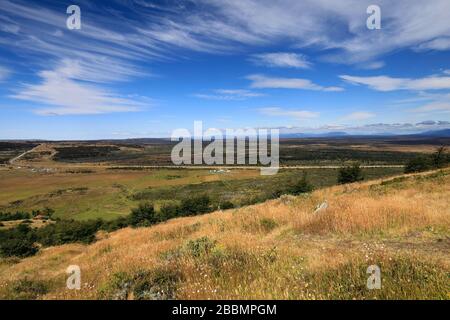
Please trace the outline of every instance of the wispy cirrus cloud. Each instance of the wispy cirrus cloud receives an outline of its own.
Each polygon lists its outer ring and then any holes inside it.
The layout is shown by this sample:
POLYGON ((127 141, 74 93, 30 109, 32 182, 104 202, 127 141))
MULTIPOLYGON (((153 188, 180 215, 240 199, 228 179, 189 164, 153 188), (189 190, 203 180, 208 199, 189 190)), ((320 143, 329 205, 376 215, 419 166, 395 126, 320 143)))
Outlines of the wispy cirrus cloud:
POLYGON ((448 70, 443 70, 441 75, 433 75, 421 78, 397 78, 386 76, 364 77, 341 75, 342 79, 356 85, 364 85, 373 90, 384 92, 403 90, 407 90, 417 92, 417 96, 396 102, 400 105, 411 105, 407 111, 415 113, 428 114, 446 114, 450 113, 450 93, 447 92, 450 90, 450 78, 448 70), (443 90, 444 93, 438 93, 443 90))
POLYGON ((46 115, 66 115, 97 114, 117 112, 128 112, 137 111, 150 105, 150 100, 144 97, 132 97, 115 94, 97 85, 75 80, 80 77, 79 72, 83 72, 82 69, 78 69, 72 65, 65 64, 54 70, 43 71, 38 74, 42 81, 38 84, 27 84, 20 88, 17 93, 11 96, 16 99, 38 103, 39 107, 33 109, 37 114, 46 115))
POLYGON ((10 70, 4 67, 0 66, 0 81, 2 81, 6 79, 10 74, 11 73, 10 70))
POLYGON ((429 41, 421 44, 417 46, 417 50, 435 50, 442 51, 449 50, 450 48, 450 37, 442 37, 429 41))
POLYGON ((365 85, 374 90, 381 91, 410 90, 418 91, 425 90, 433 90, 450 89, 450 76, 431 76, 423 78, 412 79, 408 78, 396 78, 388 76, 381 76, 365 77, 345 75, 341 75, 340 78, 350 83, 358 85, 365 85))
POLYGON ((417 108, 412 109, 411 111, 418 113, 450 113, 450 101, 437 101, 435 102, 429 103, 424 105, 417 108))
POLYGON ((306 56, 301 54, 281 52, 275 53, 268 53, 256 54, 252 56, 250 60, 256 64, 259 65, 270 67, 292 68, 305 69, 310 68, 312 64, 307 60, 306 56))
MULTIPOLYGON (((448 50, 448 37, 450 30, 448 15, 450 4, 448 0, 429 0, 425 6, 422 0, 398 1, 382 1, 383 20, 388 21, 379 32, 373 32, 368 36, 365 20, 365 11, 371 0, 348 0, 340 1, 326 0, 314 1, 282 0, 274 2, 269 0, 203 0, 189 1, 167 0, 161 5, 149 0, 114 0, 107 4, 98 2, 94 5, 88 1, 79 1, 82 9, 86 8, 90 14, 83 16, 83 25, 81 30, 70 32, 65 29, 66 13, 57 5, 45 6, 43 2, 34 2, 2 0, 0 4, 0 45, 20 57, 35 68, 39 66, 40 75, 53 71, 63 77, 64 73, 60 66, 70 57, 71 64, 82 71, 64 79, 75 85, 70 86, 63 80, 61 90, 72 96, 78 94, 79 86, 92 89, 90 97, 104 97, 119 96, 113 87, 105 88, 108 83, 126 81, 151 74, 147 65, 154 61, 167 61, 178 58, 179 49, 220 54, 235 52, 243 52, 250 47, 259 49, 263 46, 285 44, 297 51, 306 48, 316 50, 315 59, 348 64, 366 65, 370 68, 383 67, 382 56, 387 53, 406 48, 421 48, 429 50, 448 50), (113 5, 124 6, 125 2, 127 9, 126 15, 112 8, 113 5), (89 86, 79 81, 95 82, 89 86)), ((278 78, 257 76, 251 79, 253 88, 280 88, 325 91, 342 91, 340 87, 327 87, 302 78, 278 78)), ((300 56, 293 56, 288 53, 272 53, 272 57, 265 55, 267 65, 298 68, 309 61, 300 56)), ((397 90, 391 88, 430 88, 425 85, 387 77, 368 84, 383 91, 397 90)), ((40 76, 40 82, 26 85, 29 89, 45 85, 50 80, 40 76)), ((442 86, 442 79, 427 79, 428 84, 434 81, 442 86)), ((353 79, 354 83, 364 84, 361 79, 353 79)), ((28 95, 28 98, 42 96, 42 94, 28 95)), ((54 104, 57 99, 46 99, 54 104)))
POLYGON ((285 109, 277 107, 269 107, 265 108, 261 108, 257 110, 262 114, 269 116, 286 117, 294 118, 298 120, 302 120, 307 119, 316 118, 320 116, 320 113, 318 112, 309 111, 305 110, 299 110, 285 109))
MULTIPOLYGON (((230 27, 240 27, 240 37, 229 36, 228 28, 222 28, 216 32, 214 39, 232 39, 245 44, 270 43, 288 43, 298 48, 311 47, 322 49, 335 49, 333 53, 319 54, 322 59, 345 64, 358 64, 375 61, 384 54, 401 49, 412 48, 429 43, 428 47, 433 50, 447 50, 446 42, 450 33, 450 26, 448 22, 448 13, 450 9, 450 3, 445 0, 434 0, 428 1, 425 8, 422 0, 400 1, 383 1, 376 3, 382 7, 383 21, 388 21, 379 32, 373 32, 369 35, 366 26, 365 12, 368 6, 374 3, 370 0, 350 0, 340 1, 328 0, 314 1, 282 0, 275 2, 268 0, 231 0, 227 1, 217 0, 202 0, 195 2, 212 8, 211 15, 204 17, 203 25, 209 24, 213 27, 213 21, 221 21, 230 27)), ((187 30, 195 29, 195 24, 185 23, 187 30)))
POLYGON ((244 100, 251 98, 259 97, 264 96, 264 94, 248 90, 240 89, 217 89, 212 91, 214 92, 205 94, 201 93, 194 94, 193 96, 197 98, 209 100, 235 100, 239 101, 244 100))
MULTIPOLYGON (((447 50, 450 31, 448 20, 450 4, 447 0, 429 0, 425 11, 422 0, 398 1, 382 1, 383 19, 388 21, 379 32, 372 32, 369 37, 364 14, 368 5, 373 3, 369 0, 347 0, 338 2, 331 0, 312 1, 282 0, 275 2, 268 0, 228 0, 205 0, 189 1, 167 0, 161 5, 149 0, 127 0, 127 15, 122 14, 108 5, 80 1, 80 7, 89 9, 89 15, 83 15, 83 29, 76 32, 64 32, 66 15, 62 12, 22 1, 3 0, 0 4, 0 25, 8 29, 9 37, 0 38, 0 42, 12 48, 50 55, 56 58, 67 57, 68 49, 74 56, 80 52, 109 57, 110 61, 125 63, 136 72, 142 70, 133 63, 137 60, 164 60, 176 57, 175 47, 218 54, 240 50, 246 46, 262 47, 268 45, 285 43, 295 48, 311 47, 317 49, 319 56, 326 60, 348 64, 372 63, 372 68, 382 66, 382 62, 376 59, 384 54, 400 49, 424 46, 434 50, 447 50), (335 49, 333 54, 320 51, 335 49), (63 33, 64 37, 54 35, 63 33)), ((303 56, 286 53, 270 53, 260 58, 279 66, 301 67, 308 63, 303 56)), ((110 2, 122 6, 123 0, 116 0, 110 2)))
POLYGON ((252 81, 251 86, 253 88, 264 89, 262 88, 283 89, 299 89, 303 90, 326 91, 335 92, 344 90, 343 88, 334 86, 326 87, 313 83, 310 79, 294 78, 290 78, 270 77, 263 75, 255 74, 245 77, 249 80, 252 81))

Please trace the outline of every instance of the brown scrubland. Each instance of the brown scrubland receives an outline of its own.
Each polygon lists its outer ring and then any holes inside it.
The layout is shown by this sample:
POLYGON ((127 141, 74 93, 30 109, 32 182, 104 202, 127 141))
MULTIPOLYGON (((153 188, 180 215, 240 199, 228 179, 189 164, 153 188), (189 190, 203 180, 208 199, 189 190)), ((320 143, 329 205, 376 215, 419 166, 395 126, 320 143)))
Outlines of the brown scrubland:
POLYGON ((8 299, 450 299, 450 232, 450 169, 425 173, 332 187, 299 196, 286 196, 257 205, 216 212, 206 215, 176 219, 148 228, 126 228, 113 233, 99 233, 97 242, 90 245, 73 244, 43 249, 35 256, 21 260, 5 259, 0 261, 0 297, 8 299), (66 267, 77 264, 81 269, 81 290, 66 289, 66 267), (372 290, 367 289, 367 269, 372 264, 381 268, 382 289, 372 290), (326 201, 329 207, 315 212, 316 207, 326 201))

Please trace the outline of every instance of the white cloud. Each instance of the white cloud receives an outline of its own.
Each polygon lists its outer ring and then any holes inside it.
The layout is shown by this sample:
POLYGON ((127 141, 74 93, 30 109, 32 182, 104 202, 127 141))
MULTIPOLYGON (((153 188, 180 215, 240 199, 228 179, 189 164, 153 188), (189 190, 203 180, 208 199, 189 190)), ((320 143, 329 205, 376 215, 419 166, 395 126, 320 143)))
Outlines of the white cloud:
POLYGON ((450 48, 450 37, 442 37, 440 38, 434 39, 428 42, 419 45, 418 48, 420 50, 438 50, 442 51, 449 50, 450 48))
MULTIPOLYGON (((202 26, 209 25, 213 26, 213 22, 220 21, 224 22, 229 28, 217 29, 214 40, 227 39, 256 45, 258 40, 265 44, 286 43, 299 47, 313 47, 317 49, 338 49, 333 53, 322 58, 330 61, 348 64, 359 64, 366 61, 375 61, 382 55, 396 50, 416 47, 433 40, 447 37, 450 32, 450 25, 448 21, 448 13, 450 9, 450 2, 446 0, 431 0, 424 4, 423 0, 394 1, 380 0, 377 4, 382 7, 383 28, 374 32, 368 31, 366 25, 366 8, 374 2, 370 0, 345 0, 341 1, 327 0, 281 0, 276 2, 269 0, 227 0, 198 0, 202 5, 212 7, 211 14, 203 17, 202 26), (240 27, 239 37, 231 36, 227 29, 240 27)), ((188 22, 185 25, 188 30, 197 28, 188 22)), ((429 45, 436 49, 443 49, 444 45, 429 45)))
POLYGON ((12 96, 14 98, 27 101, 31 101, 42 106, 36 110, 36 113, 43 115, 67 115, 96 114, 116 112, 124 112, 137 111, 148 105, 149 102, 145 98, 137 99, 133 97, 120 96, 110 92, 98 86, 75 80, 73 80, 83 74, 82 69, 72 68, 74 65, 63 65, 55 70, 43 71, 38 74, 42 80, 40 84, 29 84, 24 86, 19 92, 12 96))
MULTIPOLYGON (((296 48, 310 47, 319 51, 334 52, 321 58, 331 61, 349 64, 358 64, 375 61, 384 54, 406 48, 425 48, 448 51, 450 28, 448 21, 449 0, 428 0, 425 5, 423 0, 395 1, 380 0, 378 4, 382 7, 383 26, 381 30, 368 31, 366 27, 366 10, 373 0, 278 0, 227 0, 168 1, 166 6, 155 5, 150 1, 136 0, 128 7, 133 18, 119 16, 121 23, 117 25, 118 13, 109 11, 107 7, 102 5, 89 6, 89 14, 84 17, 81 32, 64 33, 64 37, 54 37, 55 31, 65 25, 65 15, 58 11, 47 9, 38 4, 31 4, 19 0, 13 1, 1 0, 0 26, 14 25, 14 21, 21 21, 19 33, 17 27, 8 27, 11 36, 15 36, 14 41, 7 37, 0 39, 0 43, 19 50, 43 53, 62 59, 69 56, 77 60, 79 52, 89 53, 98 56, 106 56, 114 62, 128 61, 175 58, 177 53, 172 48, 179 47, 197 51, 216 52, 220 53, 241 50, 243 46, 264 46, 281 44, 296 48)), ((268 56, 277 65, 301 67, 303 60, 299 57, 280 55, 276 58, 268 56)), ((134 64, 133 71, 141 71, 134 64)), ((376 62, 372 67, 380 67, 376 62)), ((121 4, 124 0, 115 0, 121 4)))
POLYGON ((342 120, 347 121, 361 121, 366 120, 372 118, 376 116, 374 113, 363 111, 357 111, 359 112, 354 112, 347 115, 342 118, 342 120))
POLYGON ((262 108, 258 111, 265 115, 271 116, 275 116, 290 117, 303 120, 303 119, 307 119, 316 118, 320 116, 320 112, 316 112, 301 110, 292 110, 284 109, 277 107, 271 107, 267 108, 262 108))
POLYGON ((450 122, 446 121, 424 121, 417 123, 378 123, 362 125, 327 125, 316 127, 285 127, 279 128, 281 134, 291 134, 295 133, 312 134, 320 134, 337 131, 341 131, 352 135, 395 134, 399 135, 406 134, 413 134, 428 131, 447 129, 450 129, 450 122))
POLYGON ((264 94, 259 93, 248 90, 238 89, 217 89, 213 91, 213 94, 194 94, 193 96, 201 99, 214 100, 245 100, 251 98, 263 96, 264 94))
POLYGON ((450 89, 450 77, 440 76, 432 76, 418 79, 402 78, 396 78, 385 76, 362 77, 346 75, 342 75, 339 77, 353 84, 366 85, 373 90, 382 91, 409 90, 429 90, 450 89))
POLYGON ((252 81, 251 86, 253 88, 271 88, 294 89, 310 90, 321 91, 343 91, 343 89, 339 87, 331 86, 333 87, 324 87, 320 85, 316 84, 311 81, 307 79, 295 78, 281 78, 269 77, 262 75, 250 75, 245 78, 252 81))
MULTIPOLYGON (((156 6, 148 1, 137 0, 129 7, 135 17, 131 19, 121 16, 121 23, 117 25, 117 14, 105 14, 105 6, 89 6, 89 15, 84 16, 82 29, 78 32, 58 32, 65 24, 66 15, 38 4, 30 4, 19 0, 15 1, 3 0, 1 6, 0 25, 8 36, 0 37, 0 44, 21 54, 25 54, 47 68, 49 63, 58 63, 68 57, 79 64, 84 71, 83 80, 98 82, 123 81, 137 76, 148 75, 148 71, 139 66, 142 61, 175 59, 177 53, 174 47, 214 53, 235 52, 246 46, 265 46, 283 43, 296 48, 310 47, 319 51, 318 58, 322 50, 335 49, 333 55, 321 56, 327 60, 344 63, 353 63, 370 69, 384 66, 377 58, 384 54, 398 49, 424 47, 442 50, 448 48, 450 29, 448 18, 450 2, 446 0, 429 0, 424 8, 423 0, 397 1, 382 1, 383 29, 369 34, 365 24, 365 12, 370 0, 345 0, 341 1, 327 0, 282 0, 274 2, 270 0, 200 0, 187 4, 168 1, 171 6, 156 6), (47 55, 44 62, 40 58, 43 54, 47 55), (20 29, 14 21, 21 21, 20 29)), ((253 58, 269 66, 300 68, 308 67, 309 63, 302 55, 285 52, 260 54, 253 58)), ((304 79, 278 79, 278 86, 314 90, 335 91, 343 89, 333 87, 325 88, 304 79)))
POLYGON ((293 53, 277 52, 279 53, 270 53, 256 54, 252 56, 251 60, 256 64, 265 66, 270 67, 275 67, 298 68, 302 68, 300 69, 310 68, 311 64, 304 55, 293 53))
POLYGON ((435 101, 414 109, 412 109, 413 112, 426 113, 436 112, 441 113, 450 113, 450 101, 435 101))
POLYGON ((14 24, 0 24, 0 31, 7 33, 16 34, 18 34, 20 30, 20 27, 18 25, 14 24))
POLYGON ((8 69, 4 67, 0 66, 0 81, 4 80, 8 77, 10 73, 9 69, 8 69))
POLYGON ((372 61, 374 62, 369 62, 363 63, 357 66, 361 69, 370 70, 372 70, 379 69, 385 66, 385 62, 383 61, 372 61))

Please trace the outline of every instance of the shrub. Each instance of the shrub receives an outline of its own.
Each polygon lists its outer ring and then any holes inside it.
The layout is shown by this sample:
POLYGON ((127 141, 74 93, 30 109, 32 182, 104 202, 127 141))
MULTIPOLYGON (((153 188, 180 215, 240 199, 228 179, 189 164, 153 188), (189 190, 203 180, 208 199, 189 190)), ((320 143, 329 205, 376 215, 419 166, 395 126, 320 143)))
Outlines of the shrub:
POLYGON ((136 300, 172 300, 176 298, 176 292, 181 276, 180 272, 166 268, 159 268, 150 272, 138 272, 134 278, 133 294, 136 300))
POLYGON ((149 226, 156 223, 161 221, 157 215, 156 215, 153 204, 149 203, 142 203, 144 204, 140 204, 138 208, 133 209, 129 218, 130 224, 130 225, 134 227, 138 227, 149 226))
POLYGON ((291 194, 296 195, 298 195, 304 193, 308 193, 312 192, 314 188, 312 184, 308 181, 306 172, 304 172, 302 178, 289 190, 291 194))
POLYGON ((190 255, 194 256, 195 257, 199 257, 204 255, 210 253, 213 248, 215 247, 216 243, 216 241, 211 240, 207 237, 203 237, 195 240, 190 240, 187 244, 187 249, 190 255))
POLYGON ((94 241, 96 232, 102 227, 102 220, 84 221, 65 220, 61 220, 55 223, 47 225, 35 231, 36 235, 37 241, 45 246, 51 246, 77 242, 86 243, 90 243, 94 241))
POLYGON ((266 232, 269 232, 276 228, 279 225, 272 219, 268 218, 264 218, 260 220, 260 224, 261 228, 266 232))
POLYGON ((182 276, 180 272, 166 268, 160 268, 150 271, 141 271, 131 274, 123 272, 114 273, 111 280, 104 284, 99 291, 101 296, 106 299, 125 300, 131 298, 138 300, 171 300, 176 298, 176 291, 182 276))
POLYGON ((160 213, 161 219, 168 220, 177 217, 180 213, 180 206, 173 204, 164 204, 160 209, 160 213))
POLYGON ((364 177, 363 177, 361 168, 359 164, 353 164, 355 165, 344 167, 339 169, 338 176, 338 183, 341 184, 351 183, 360 181, 364 180, 364 177))
POLYGON ((431 169, 432 167, 432 163, 430 158, 422 156, 423 157, 418 157, 410 160, 407 163, 404 170, 405 173, 412 173, 426 171, 431 169))
POLYGON ((24 224, 20 224, 15 228, 7 230, 2 230, 0 233, 0 255, 3 257, 27 257, 35 254, 39 249, 34 245, 35 239, 34 235, 31 229, 28 225, 24 224))
POLYGON ((449 164, 450 162, 450 155, 446 153, 446 147, 441 145, 431 157, 432 162, 434 167, 437 168, 441 168, 449 164))
POLYGON ((180 208, 181 214, 185 216, 189 216, 199 214, 206 213, 211 211, 210 204, 210 199, 207 195, 198 196, 198 197, 183 199, 180 208))
POLYGON ((25 212, 19 212, 13 213, 5 212, 7 213, 0 212, 0 221, 10 221, 26 219, 30 219, 31 217, 29 213, 25 212))
POLYGON ((120 217, 111 221, 107 221, 102 223, 101 229, 107 231, 107 232, 111 232, 124 228, 128 227, 130 222, 128 217, 120 217))
POLYGON ((38 252, 38 248, 34 244, 34 242, 28 239, 10 239, 2 241, 0 245, 0 255, 3 257, 18 257, 22 258, 34 255, 38 252))
POLYGON ((235 206, 232 202, 228 201, 225 201, 220 204, 220 209, 222 210, 226 210, 234 208, 235 206))
POLYGON ((21 300, 34 300, 45 294, 49 292, 49 286, 47 282, 36 280, 21 279, 12 283, 8 291, 8 298, 12 299, 21 300))
POLYGON ((436 169, 444 167, 450 163, 450 155, 446 154, 446 149, 443 145, 442 147, 438 148, 435 153, 429 156, 422 156, 409 160, 405 166, 404 173, 410 173, 421 172, 433 169, 436 169))

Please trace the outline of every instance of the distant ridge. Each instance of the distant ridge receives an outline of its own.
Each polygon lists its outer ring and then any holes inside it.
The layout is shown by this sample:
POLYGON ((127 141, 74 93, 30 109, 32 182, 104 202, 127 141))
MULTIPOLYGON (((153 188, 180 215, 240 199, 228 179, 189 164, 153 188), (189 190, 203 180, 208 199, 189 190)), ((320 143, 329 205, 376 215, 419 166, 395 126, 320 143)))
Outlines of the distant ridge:
POLYGON ((336 132, 316 133, 291 133, 281 134, 279 138, 328 138, 351 137, 422 137, 445 138, 450 138, 450 129, 444 129, 440 130, 425 131, 418 133, 411 133, 411 134, 387 132, 383 133, 371 133, 369 134, 341 132, 342 131, 336 132))
POLYGON ((450 137, 450 129, 445 129, 441 130, 438 130, 422 132, 423 133, 414 134, 414 136, 420 136, 437 137, 450 137))

